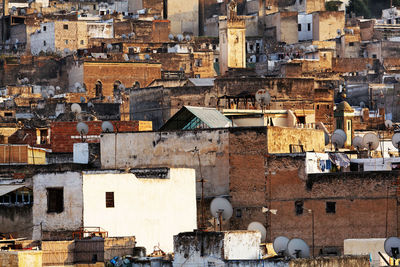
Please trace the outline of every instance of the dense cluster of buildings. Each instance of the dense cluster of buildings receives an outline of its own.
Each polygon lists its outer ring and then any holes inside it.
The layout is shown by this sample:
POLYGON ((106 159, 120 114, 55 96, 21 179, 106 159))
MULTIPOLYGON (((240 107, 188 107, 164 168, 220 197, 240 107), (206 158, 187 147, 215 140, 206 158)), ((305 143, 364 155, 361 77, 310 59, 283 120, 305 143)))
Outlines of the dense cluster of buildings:
POLYGON ((0 266, 49 266, 112 261, 126 265, 130 257, 113 259, 117 256, 135 255, 138 266, 153 266, 155 260, 162 266, 321 266, 380 266, 390 260, 386 254, 382 258, 365 244, 370 244, 384 254, 383 243, 387 237, 400 235, 399 144, 391 139, 400 129, 400 8, 387 6, 380 18, 368 19, 344 11, 349 1, 308 0, 131 0, 95 1, 3 0, 1 8, 0 47, 0 248, 13 251, 0 251, 0 266), (325 257, 301 260, 276 259, 271 243, 279 236, 303 239, 309 246, 311 255, 325 257), (208 211, 214 198, 226 198, 232 207, 232 215, 225 220, 208 211), (244 231, 252 221, 261 224, 265 232, 244 231), (345 135, 339 143, 336 139, 337 130, 345 135), (358 143, 366 136, 372 137, 371 141, 358 143), (368 257, 354 255, 368 253, 368 257))

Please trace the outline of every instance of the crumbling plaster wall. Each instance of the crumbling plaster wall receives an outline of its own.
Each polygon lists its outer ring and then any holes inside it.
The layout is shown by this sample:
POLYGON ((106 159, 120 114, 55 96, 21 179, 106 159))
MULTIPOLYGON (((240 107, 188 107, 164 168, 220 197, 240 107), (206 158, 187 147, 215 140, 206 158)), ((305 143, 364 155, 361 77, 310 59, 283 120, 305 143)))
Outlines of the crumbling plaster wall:
POLYGON ((65 172, 63 173, 40 173, 33 176, 33 190, 34 194, 33 215, 33 239, 41 239, 42 237, 41 231, 73 231, 82 226, 83 219, 82 215, 83 209, 82 180, 81 172, 65 172), (64 209, 61 213, 50 212, 52 213, 47 212, 47 203, 48 199, 47 192, 47 188, 63 188, 63 193, 64 209))
MULTIPOLYGON (((203 178, 207 180, 204 186, 204 192, 206 197, 213 197, 217 195, 225 195, 229 194, 229 129, 211 129, 210 130, 165 132, 122 133, 116 134, 104 134, 101 138, 101 164, 103 169, 114 168, 167 167, 180 167, 196 169, 196 176, 198 180, 201 177, 200 172, 198 156, 192 152, 197 147, 200 154, 201 173, 203 178)), ((197 196, 201 193, 200 186, 197 186, 197 196)))

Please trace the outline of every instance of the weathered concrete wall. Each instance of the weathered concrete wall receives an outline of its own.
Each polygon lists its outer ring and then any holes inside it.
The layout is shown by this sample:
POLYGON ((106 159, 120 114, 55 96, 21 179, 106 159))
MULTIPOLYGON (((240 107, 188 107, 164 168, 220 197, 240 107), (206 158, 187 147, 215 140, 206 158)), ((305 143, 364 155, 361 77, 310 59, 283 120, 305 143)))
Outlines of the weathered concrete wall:
POLYGON ((313 39, 315 40, 322 41, 326 40, 333 39, 337 36, 337 30, 339 29, 343 32, 345 25, 345 13, 342 11, 324 11, 322 12, 318 12, 313 14, 313 39))
POLYGON ((349 257, 331 257, 311 259, 299 259, 290 261, 289 266, 290 267, 307 267, 311 266, 328 267, 332 266, 339 267, 363 267, 370 266, 369 257, 367 256, 361 256, 359 257, 353 256, 349 257))
POLYGON ((186 1, 184 5, 180 0, 169 0, 167 7, 168 18, 171 22, 171 31, 174 35, 187 33, 191 33, 195 36, 198 36, 199 32, 199 18, 198 14, 199 10, 199 0, 194 0, 186 1))
POLYGON ((190 231, 197 228, 196 213, 196 181, 194 169, 170 169, 168 178, 138 178, 133 174, 125 174, 109 172, 89 173, 83 174, 83 194, 84 226, 99 226, 106 230, 110 237, 123 236, 136 236, 137 246, 144 246, 150 254, 155 245, 159 245, 161 249, 167 252, 173 252, 173 235, 186 231, 190 231), (114 207, 106 207, 106 192, 114 192, 114 207))
POLYGON ((42 267, 42 252, 40 251, 0 251, 0 266, 4 266, 23 267, 27 266, 34 267, 42 267))
POLYGON ((32 239, 33 224, 32 209, 32 205, 14 206, 8 206, 2 205, 0 208, 0 232, 5 233, 10 233, 16 238, 25 238, 32 239))
MULTIPOLYGON (((251 231, 226 231, 222 232, 193 232, 181 233, 178 235, 174 236, 174 259, 173 266, 180 266, 184 265, 193 266, 201 266, 214 264, 214 266, 227 266, 223 261, 236 260, 236 263, 243 261, 244 263, 248 260, 255 260, 259 258, 259 247, 261 235, 259 232, 251 231)), ((253 266, 251 265, 239 265, 242 266, 253 266)))
POLYGON ((33 239, 41 239, 42 237, 41 231, 51 232, 52 231, 58 232, 59 231, 73 231, 82 226, 83 219, 82 215, 83 209, 82 182, 82 175, 78 172, 67 172, 63 173, 36 174, 33 178, 33 190, 34 194, 33 215, 33 222, 34 226, 33 235, 33 239), (63 211, 59 213, 47 211, 47 203, 48 199, 47 192, 47 188, 63 188, 63 195, 64 207, 63 211))
POLYGON ((323 130, 307 129, 290 128, 282 127, 268 127, 268 153, 291 153, 290 149, 290 145, 298 146, 299 145, 303 145, 304 151, 308 151, 323 152, 325 149, 325 139, 323 130))
MULTIPOLYGON (((152 132, 134 133, 104 134, 101 138, 101 160, 103 169, 112 168, 171 167, 180 168, 180 167, 196 169, 196 177, 200 179, 199 162, 197 155, 192 152, 196 147, 199 149, 202 175, 204 179, 208 180, 205 184, 205 196, 212 196, 228 194, 229 190, 229 138, 229 129, 214 129, 212 130, 170 132, 152 132)), ((200 194, 199 187, 196 194, 200 194)))

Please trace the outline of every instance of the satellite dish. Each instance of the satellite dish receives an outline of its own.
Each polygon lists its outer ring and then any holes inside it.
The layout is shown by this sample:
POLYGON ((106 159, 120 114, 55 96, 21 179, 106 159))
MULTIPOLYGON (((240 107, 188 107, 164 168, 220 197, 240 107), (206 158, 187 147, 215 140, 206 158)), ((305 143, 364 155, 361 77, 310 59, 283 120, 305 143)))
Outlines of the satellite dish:
POLYGON ((393 146, 399 149, 400 149, 400 133, 395 133, 392 137, 392 142, 393 146))
POLYGON ((390 120, 386 120, 385 123, 386 128, 390 129, 391 127, 392 129, 393 124, 394 123, 390 120))
POLYGON ((362 102, 364 101, 360 102, 360 106, 361 108, 365 108, 365 106, 366 106, 364 102, 362 102))
POLYGON ((333 146, 334 144, 335 149, 342 148, 343 148, 345 143, 347 139, 347 135, 346 134, 343 130, 339 129, 336 129, 332 135, 331 139, 333 146))
POLYGON ((364 148, 362 141, 363 141, 363 138, 359 136, 355 136, 357 137, 354 137, 352 141, 353 145, 353 147, 357 149, 358 150, 359 150, 364 148))
POLYGON ((190 35, 186 35, 185 37, 186 41, 190 41, 191 40, 191 36, 190 35))
POLYGON ((181 42, 182 42, 184 38, 182 34, 178 34, 177 37, 178 41, 181 42))
POLYGON ((210 210, 213 217, 218 218, 220 215, 224 221, 230 219, 233 213, 233 209, 232 206, 228 200, 224 198, 223 198, 218 197, 213 199, 210 206, 210 210))
POLYGON ((47 93, 49 97, 53 97, 55 94, 55 93, 54 89, 48 89, 47 93))
POLYGON ((114 131, 114 128, 111 122, 107 121, 105 121, 103 122, 101 127, 103 132, 108 133, 110 133, 114 131))
POLYGON ((258 222, 252 222, 248 225, 247 230, 255 231, 259 231, 261 234, 261 242, 264 243, 266 239, 266 229, 262 223, 258 222))
POLYGON ((391 257, 397 259, 399 259, 400 257, 400 238, 396 237, 390 237, 385 240, 384 245, 385 252, 391 257))
POLYGON ((88 108, 93 108, 94 106, 92 102, 88 102, 87 105, 88 108))
POLYGON ((267 90, 265 89, 261 89, 256 92, 255 97, 256 101, 263 107, 269 105, 270 101, 271 101, 271 97, 267 90))
POLYGON ((369 150, 374 150, 378 148, 379 144, 379 139, 376 134, 372 133, 368 133, 364 135, 362 143, 364 147, 365 147, 369 150))
POLYGON ((81 111, 81 106, 79 104, 75 103, 71 105, 71 111, 75 113, 80 113, 81 111))
POLYGON ((76 127, 76 128, 79 134, 80 133, 82 135, 86 135, 88 133, 89 129, 88 125, 87 124, 83 122, 79 122, 76 127))
POLYGON ((293 258, 306 258, 310 257, 310 249, 309 247, 304 240, 298 238, 294 238, 289 241, 287 249, 288 251, 289 256, 293 258))
POLYGON ((284 256, 282 255, 287 255, 288 253, 287 251, 289 240, 287 237, 283 236, 279 236, 274 240, 273 245, 273 247, 276 253, 279 255, 284 256))
POLYGON ((174 35, 173 34, 169 34, 168 37, 170 40, 174 40, 174 35))
POLYGON ((129 56, 127 54, 123 54, 123 57, 125 61, 129 61, 129 56))

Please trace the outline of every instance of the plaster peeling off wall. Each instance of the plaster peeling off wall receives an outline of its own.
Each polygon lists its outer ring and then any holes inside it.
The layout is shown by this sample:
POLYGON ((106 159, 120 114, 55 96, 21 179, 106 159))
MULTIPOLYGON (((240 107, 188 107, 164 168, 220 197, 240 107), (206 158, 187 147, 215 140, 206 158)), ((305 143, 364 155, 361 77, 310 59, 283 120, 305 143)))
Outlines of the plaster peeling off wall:
POLYGON ((34 223, 33 239, 41 239, 41 231, 72 231, 82 226, 82 203, 83 199, 82 194, 82 178, 80 172, 66 172, 64 173, 56 173, 38 174, 33 177, 33 190, 34 194, 33 215, 33 225, 34 223), (63 188, 63 193, 64 207, 62 212, 58 213, 55 212, 47 213, 47 188, 63 188))
MULTIPOLYGON (((202 174, 207 181, 204 185, 205 187, 204 195, 209 196, 221 195, 229 193, 229 150, 229 134, 227 129, 222 130, 209 130, 170 132, 154 132, 132 133, 104 134, 101 138, 101 161, 103 169, 116 168, 140 168, 159 167, 192 168, 196 169, 196 178, 200 177, 198 157, 193 152, 196 146, 199 149, 202 174)), ((200 196, 200 188, 196 193, 200 196)))
POLYGON ((83 174, 84 226, 99 226, 105 229, 110 237, 123 236, 135 236, 138 246, 144 246, 149 254, 157 244, 166 252, 173 252, 173 236, 181 232, 190 231, 197 228, 196 215, 195 174, 193 169, 170 169, 168 178, 138 178, 133 174, 107 173, 83 174), (106 207, 105 192, 114 192, 114 207, 106 207))

